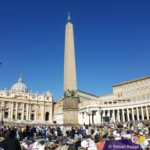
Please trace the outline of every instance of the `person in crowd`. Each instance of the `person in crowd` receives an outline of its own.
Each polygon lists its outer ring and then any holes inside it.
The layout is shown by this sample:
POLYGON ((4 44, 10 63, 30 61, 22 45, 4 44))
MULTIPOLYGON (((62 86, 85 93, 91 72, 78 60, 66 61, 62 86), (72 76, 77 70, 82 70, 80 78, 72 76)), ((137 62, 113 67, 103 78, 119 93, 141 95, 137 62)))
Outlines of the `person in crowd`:
POLYGON ((99 137, 99 142, 96 144, 97 150, 103 150, 104 144, 105 144, 103 138, 101 137, 99 137))
POLYGON ((21 150, 21 147, 19 142, 17 138, 16 140, 16 133, 15 129, 12 129, 7 131, 8 133, 7 137, 3 140, 1 144, 1 148, 3 148, 5 150, 21 150))

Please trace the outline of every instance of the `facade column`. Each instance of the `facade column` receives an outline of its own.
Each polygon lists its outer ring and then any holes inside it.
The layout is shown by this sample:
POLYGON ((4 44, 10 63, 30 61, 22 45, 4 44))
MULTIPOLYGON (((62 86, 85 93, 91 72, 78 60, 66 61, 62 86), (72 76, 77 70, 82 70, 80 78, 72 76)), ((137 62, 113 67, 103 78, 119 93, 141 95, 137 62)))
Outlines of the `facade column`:
POLYGON ((26 120, 29 120, 29 104, 26 103, 26 120))
POLYGON ((14 103, 12 101, 11 106, 11 115, 10 119, 13 119, 13 115, 14 103))
POLYGON ((149 120, 149 114, 148 109, 146 104, 146 112, 147 120, 149 120))
POLYGON ((22 103, 22 111, 21 120, 24 120, 24 103, 22 103))
POLYGON ((31 120, 31 104, 29 104, 28 108, 29 106, 28 111, 29 109, 28 116, 28 120, 31 120))
MULTIPOLYGON (((34 115, 35 116, 34 119, 36 122, 37 118, 37 105, 33 106, 35 107, 34 112, 35 110, 34 115)), ((49 116, 50 118, 50 113, 49 116)))
POLYGON ((142 120, 144 120, 144 116, 143 107, 142 105, 141 108, 142 120))
POLYGON ((43 104, 43 121, 45 121, 45 104, 43 104))
POLYGON ((139 111, 138 107, 136 107, 137 117, 138 122, 139 120, 139 111))
POLYGON ((129 112, 128 107, 127 110, 127 121, 130 121, 129 112))
POLYGON ((9 114, 8 118, 10 121, 11 117, 11 101, 9 104, 9 114))
POLYGON ((124 109, 122 109, 122 119, 124 123, 125 121, 124 109))
POLYGON ((15 114, 15 119, 18 119, 18 103, 16 103, 15 114))
POLYGON ((132 120, 134 121, 135 120, 134 115, 134 108, 132 108, 132 120))

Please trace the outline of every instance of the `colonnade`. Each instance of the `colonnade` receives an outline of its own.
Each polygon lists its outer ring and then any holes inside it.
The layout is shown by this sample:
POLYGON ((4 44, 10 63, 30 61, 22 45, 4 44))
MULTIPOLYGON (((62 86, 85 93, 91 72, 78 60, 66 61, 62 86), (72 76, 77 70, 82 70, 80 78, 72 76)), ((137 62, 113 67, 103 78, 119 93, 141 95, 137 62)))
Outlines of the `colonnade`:
POLYGON ((150 105, 140 105, 142 106, 128 107, 122 107, 102 108, 88 108, 88 112, 86 107, 85 110, 80 111, 79 114, 79 123, 82 124, 96 124, 106 122, 109 120, 109 122, 113 122, 118 121, 118 122, 133 121, 138 120, 136 121, 145 120, 149 120, 150 118, 150 105))
POLYGON ((150 113, 148 109, 149 106, 145 105, 147 106, 132 107, 122 108, 114 109, 102 110, 101 115, 103 117, 107 116, 110 117, 110 121, 124 121, 122 122, 133 120, 133 121, 136 120, 138 121, 143 120, 149 120, 149 113, 150 113))

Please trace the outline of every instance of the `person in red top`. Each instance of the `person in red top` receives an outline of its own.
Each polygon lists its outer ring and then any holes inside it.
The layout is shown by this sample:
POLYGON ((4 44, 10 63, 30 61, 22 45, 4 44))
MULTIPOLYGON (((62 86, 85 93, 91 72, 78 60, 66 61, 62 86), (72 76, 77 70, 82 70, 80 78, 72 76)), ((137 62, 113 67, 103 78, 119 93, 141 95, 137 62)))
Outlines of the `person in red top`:
POLYGON ((101 137, 100 136, 99 141, 96 145, 97 149, 99 150, 103 150, 104 144, 105 144, 103 138, 101 137))

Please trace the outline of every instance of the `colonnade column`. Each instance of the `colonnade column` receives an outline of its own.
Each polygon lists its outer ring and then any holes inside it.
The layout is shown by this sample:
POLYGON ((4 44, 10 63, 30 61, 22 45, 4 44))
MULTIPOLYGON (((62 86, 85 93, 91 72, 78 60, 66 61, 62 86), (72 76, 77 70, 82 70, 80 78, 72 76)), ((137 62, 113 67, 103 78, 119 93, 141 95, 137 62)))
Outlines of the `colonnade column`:
POLYGON ((84 122, 87 126, 89 123, 89 118, 87 112, 85 110, 84 115, 84 122))
POLYGON ((119 109, 117 109, 117 119, 120 123, 120 116, 119 109))
POLYGON ((142 105, 141 108, 142 120, 144 120, 144 116, 143 107, 142 105))
POLYGON ((101 116, 102 118, 101 113, 102 112, 98 112, 98 117, 99 115, 98 119, 98 123, 102 123, 102 121, 100 120, 102 120, 101 116))
POLYGON ((146 107, 146 112, 147 120, 149 120, 149 114, 147 106, 146 107))
POLYGON ((136 107, 137 117, 138 122, 139 120, 139 112, 138 107, 136 107))
POLYGON ((103 117, 104 117, 106 112, 104 111, 106 110, 103 110, 102 117, 102 124, 103 122, 103 117))
POLYGON ((122 110, 122 117, 124 123, 125 121, 124 110, 123 108, 122 110))
POLYGON ((112 118, 114 119, 112 119, 115 123, 115 110, 113 108, 112 113, 112 118))
POLYGON ((134 109, 132 107, 132 120, 134 121, 135 120, 134 115, 134 109))
POLYGON ((127 121, 130 121, 129 112, 128 107, 127 110, 127 121))
POLYGON ((110 110, 108 110, 107 115, 109 118, 110 116, 110 110))
POLYGON ((89 115, 90 123, 91 124, 93 124, 92 117, 92 110, 89 115))

